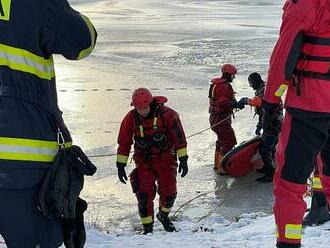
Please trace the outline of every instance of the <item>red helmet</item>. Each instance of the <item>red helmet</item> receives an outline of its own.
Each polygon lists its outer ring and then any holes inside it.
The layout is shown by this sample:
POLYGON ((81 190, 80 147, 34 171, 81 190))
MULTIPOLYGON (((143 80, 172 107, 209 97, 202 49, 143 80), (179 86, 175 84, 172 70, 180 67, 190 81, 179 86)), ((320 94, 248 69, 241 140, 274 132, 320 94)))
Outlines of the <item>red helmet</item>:
POLYGON ((144 88, 139 88, 135 90, 132 95, 132 100, 131 105, 137 108, 142 109, 140 108, 145 108, 151 104, 153 100, 152 94, 151 93, 148 89, 144 88))
POLYGON ((230 64, 225 64, 221 67, 221 71, 222 73, 237 74, 237 70, 236 67, 230 64))

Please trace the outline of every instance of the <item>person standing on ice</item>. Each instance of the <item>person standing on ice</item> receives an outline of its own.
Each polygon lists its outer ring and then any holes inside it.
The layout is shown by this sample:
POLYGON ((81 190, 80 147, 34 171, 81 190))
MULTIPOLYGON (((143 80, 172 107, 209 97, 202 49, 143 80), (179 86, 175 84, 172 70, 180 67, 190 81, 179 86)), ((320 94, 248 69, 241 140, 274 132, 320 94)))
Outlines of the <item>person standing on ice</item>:
POLYGON ((330 57, 330 0, 289 0, 284 3, 282 21, 279 37, 272 53, 263 103, 263 130, 268 130, 274 117, 280 110, 281 97, 287 88, 287 93, 285 102, 286 112, 279 139, 276 155, 277 166, 274 177, 274 194, 275 200, 274 211, 276 226, 277 248, 301 248, 302 228, 302 222, 306 209, 306 203, 302 197, 307 189, 306 183, 316 163, 317 155, 321 154, 323 164, 321 182, 328 201, 330 200, 330 128, 330 57))
MULTIPOLYGON (((263 176, 256 179, 256 181, 261 182, 273 182, 274 166, 274 158, 275 148, 278 140, 278 136, 280 131, 281 123, 283 116, 282 111, 278 112, 278 116, 273 118, 272 126, 269 129, 262 133, 262 139, 261 143, 259 147, 259 153, 262 159, 263 163, 263 168, 260 170, 265 174, 263 176)), ((241 106, 249 105, 255 107, 255 112, 258 116, 259 120, 256 127, 255 134, 260 136, 262 128, 262 107, 261 109, 262 102, 262 98, 264 95, 265 82, 262 79, 259 73, 255 72, 248 75, 248 81, 250 86, 255 92, 255 97, 252 98, 244 97, 239 100, 238 105, 241 106)))
POLYGON ((88 18, 72 9, 66 0, 48 0, 20 1, 0 0, 0 7, 0 150, 0 234, 4 239, 8 248, 31 247, 51 248, 60 247, 63 241, 62 230, 59 219, 50 220, 43 216, 38 206, 38 192, 43 178, 53 163, 58 147, 56 123, 60 127, 66 142, 66 147, 71 146, 71 137, 64 124, 57 102, 57 98, 53 54, 60 54, 71 60, 83 59, 90 54, 94 47, 97 35, 95 30, 88 18))
MULTIPOLYGON (((214 158, 214 169, 221 175, 226 174, 221 166, 221 161, 224 156, 237 144, 235 133, 231 125, 231 117, 235 108, 242 107, 237 105, 237 102, 235 98, 235 93, 232 87, 231 83, 235 78, 237 71, 236 67, 230 64, 224 64, 221 68, 222 76, 212 79, 209 90, 209 111, 210 115, 209 120, 211 128, 217 135, 216 148, 214 158)), ((245 106, 243 104, 242 108, 245 106)))
POLYGON ((176 184, 177 168, 183 178, 188 172, 188 167, 187 162, 188 158, 186 137, 178 114, 172 109, 164 105, 167 101, 167 97, 159 96, 153 97, 150 91, 145 88, 138 88, 133 92, 131 105, 135 108, 128 112, 122 121, 118 137, 117 163, 118 175, 119 180, 125 184, 128 179, 125 170, 132 144, 134 143, 134 159, 136 167, 130 174, 130 180, 133 192, 136 196, 138 203, 138 210, 144 230, 143 234, 153 233, 154 213, 154 208, 153 201, 158 191, 159 197, 159 211, 156 216, 161 223, 166 231, 171 232, 176 231, 175 227, 169 217, 170 208, 173 207, 177 194, 176 184), (179 161, 179 167, 177 164, 177 157, 179 161))

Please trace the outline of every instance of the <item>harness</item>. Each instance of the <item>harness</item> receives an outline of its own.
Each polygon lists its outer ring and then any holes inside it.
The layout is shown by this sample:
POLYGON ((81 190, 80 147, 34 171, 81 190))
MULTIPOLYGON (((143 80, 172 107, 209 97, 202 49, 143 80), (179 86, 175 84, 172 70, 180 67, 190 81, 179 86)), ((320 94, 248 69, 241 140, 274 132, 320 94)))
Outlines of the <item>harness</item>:
POLYGON ((209 99, 209 113, 219 113, 220 111, 220 109, 216 101, 215 92, 215 90, 217 86, 217 84, 210 84, 208 97, 209 99))
POLYGON ((140 153, 142 153, 146 160, 150 160, 154 156, 160 155, 170 150, 170 144, 167 131, 166 130, 165 122, 163 114, 164 112, 160 110, 160 105, 157 105, 154 111, 153 116, 152 128, 143 126, 143 121, 141 116, 135 111, 135 134, 134 139, 140 153), (158 122, 159 118, 161 121, 161 125, 158 126, 158 122), (152 130, 152 134, 147 134, 149 130, 152 130))
POLYGON ((301 95, 301 90, 300 85, 301 81, 301 77, 324 80, 330 81, 330 38, 323 38, 311 36, 303 36, 303 43, 302 50, 299 57, 297 65, 293 73, 293 84, 296 88, 296 92, 298 96, 301 95), (314 52, 314 54, 311 53, 314 52), (326 56, 323 55, 326 54, 326 56))

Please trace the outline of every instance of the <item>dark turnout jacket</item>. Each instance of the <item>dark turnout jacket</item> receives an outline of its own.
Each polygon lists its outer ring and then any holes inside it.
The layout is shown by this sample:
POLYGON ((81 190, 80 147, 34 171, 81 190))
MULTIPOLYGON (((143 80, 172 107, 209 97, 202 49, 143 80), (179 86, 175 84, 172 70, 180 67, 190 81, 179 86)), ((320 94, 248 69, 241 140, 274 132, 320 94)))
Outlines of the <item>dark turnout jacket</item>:
POLYGON ((66 59, 76 60, 84 58, 93 50, 97 35, 93 26, 87 17, 72 9, 66 0, 33 0, 29 1, 0 1, 0 132, 0 188, 21 188, 28 187, 38 184, 53 161, 58 148, 56 140, 56 127, 61 126, 67 146, 71 146, 71 138, 63 122, 57 102, 53 54, 62 54, 66 59))

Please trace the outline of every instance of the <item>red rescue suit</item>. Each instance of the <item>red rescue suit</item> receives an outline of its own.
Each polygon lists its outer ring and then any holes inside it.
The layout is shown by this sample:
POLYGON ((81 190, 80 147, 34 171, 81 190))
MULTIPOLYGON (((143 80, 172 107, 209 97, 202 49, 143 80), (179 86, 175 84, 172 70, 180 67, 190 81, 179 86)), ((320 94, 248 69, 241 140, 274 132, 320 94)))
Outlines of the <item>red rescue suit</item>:
POLYGON ((136 168, 130 175, 130 179, 133 191, 137 196, 139 213, 143 224, 153 223, 154 209, 153 201, 156 195, 156 189, 160 196, 159 203, 159 208, 166 213, 173 206, 177 192, 176 188, 177 162, 177 157, 179 158, 187 156, 187 152, 186 148, 187 144, 184 131, 178 114, 172 109, 157 102, 157 97, 154 97, 154 101, 151 105, 151 110, 149 115, 145 117, 140 116, 135 109, 131 110, 124 118, 121 125, 118 140, 117 162, 126 163, 130 152, 131 146, 134 140, 134 160, 136 164, 136 168), (157 188, 155 183, 157 181, 157 188))
POLYGON ((233 113, 233 110, 236 105, 236 100, 234 96, 234 91, 230 83, 226 80, 222 78, 215 78, 211 80, 209 92, 209 111, 210 115, 209 120, 212 130, 217 134, 216 151, 221 153, 223 156, 233 148, 237 143, 234 131, 231 125, 231 117, 233 113))
POLYGON ((329 25, 330 21, 330 0, 301 0, 295 1, 289 0, 285 2, 279 38, 271 56, 267 82, 264 100, 270 103, 279 103, 281 96, 288 87, 285 104, 287 110, 279 140, 276 157, 277 165, 274 181, 274 192, 275 200, 274 211, 277 230, 277 247, 301 247, 302 220, 307 206, 302 195, 307 191, 306 183, 316 163, 317 154, 321 153, 323 164, 322 186, 330 201, 330 140, 329 136, 330 118, 330 33, 329 25))

